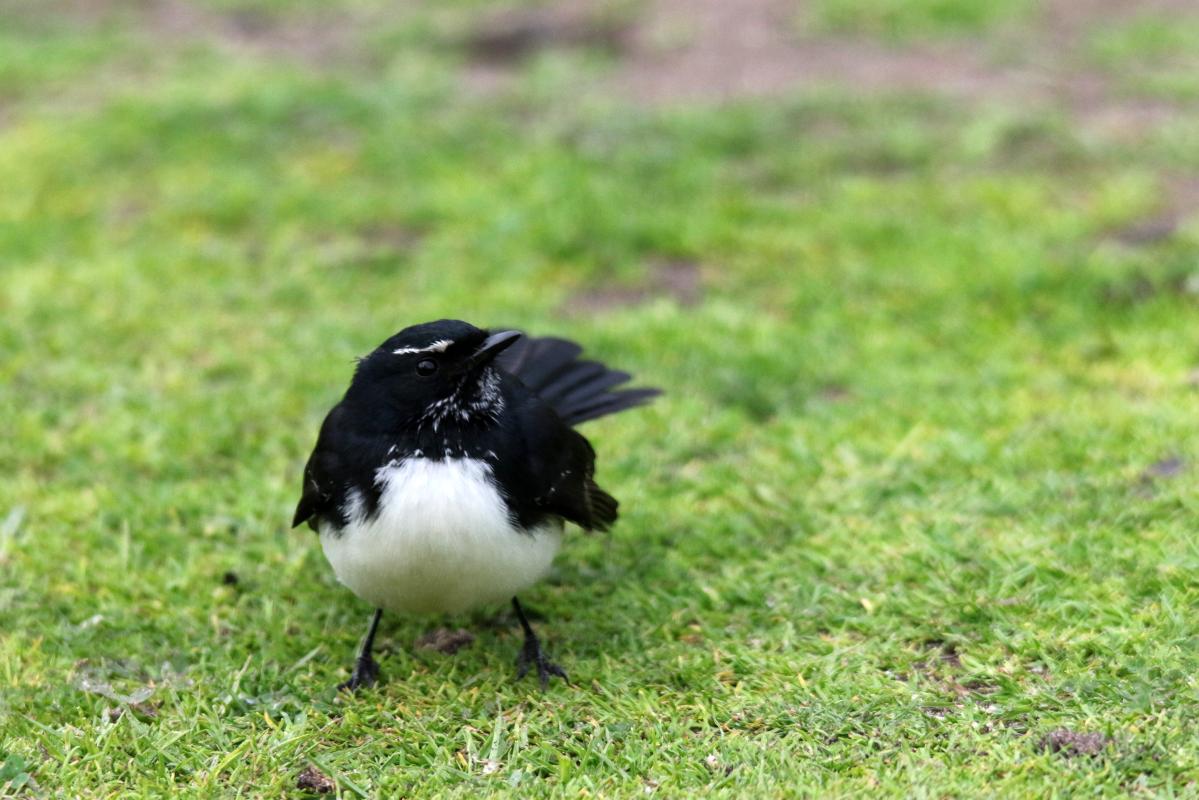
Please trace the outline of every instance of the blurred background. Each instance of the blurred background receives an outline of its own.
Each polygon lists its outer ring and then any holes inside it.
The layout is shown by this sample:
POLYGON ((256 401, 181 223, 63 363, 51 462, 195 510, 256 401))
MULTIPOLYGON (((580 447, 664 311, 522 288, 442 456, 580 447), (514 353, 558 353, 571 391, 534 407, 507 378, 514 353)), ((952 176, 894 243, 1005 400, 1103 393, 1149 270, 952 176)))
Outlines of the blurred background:
POLYGON ((315 747, 358 785, 403 793, 407 781, 555 774, 563 785, 618 792, 750 785, 773 774, 810 790, 870 791, 889 775, 954 781, 964 797, 985 785, 1039 793, 1061 776, 1103 789, 1187 785, 1199 757, 1185 718, 1195 699, 1195 458, 1199 450, 1199 3, 1187 0, 582 0, 530 2, 335 0, 0 0, 0 716, 12 770, 50 787, 61 774, 97 792, 230 779, 288 788, 315 747), (384 636, 390 699, 427 720, 419 733, 396 721, 390 772, 371 771, 373 717, 353 717, 320 693, 337 682, 366 617, 332 578, 311 535, 286 529, 318 423, 345 386, 354 359, 406 324, 447 316, 569 337, 668 394, 651 407, 588 427, 599 449, 601 482, 622 500, 622 522, 611 538, 573 538, 554 579, 533 594, 555 655, 582 684, 611 688, 547 711, 506 682, 513 636, 501 624, 454 658, 411 648, 424 623, 396 621, 384 636), (523 744, 486 758, 456 739, 463 723, 492 732, 499 705, 530 702, 523 744), (1054 762, 1035 744, 1056 727, 1101 734, 1121 761, 1054 762), (253 758, 228 760, 230 735, 258 746, 253 758), (885 755, 896 747, 923 754, 905 766, 885 755))

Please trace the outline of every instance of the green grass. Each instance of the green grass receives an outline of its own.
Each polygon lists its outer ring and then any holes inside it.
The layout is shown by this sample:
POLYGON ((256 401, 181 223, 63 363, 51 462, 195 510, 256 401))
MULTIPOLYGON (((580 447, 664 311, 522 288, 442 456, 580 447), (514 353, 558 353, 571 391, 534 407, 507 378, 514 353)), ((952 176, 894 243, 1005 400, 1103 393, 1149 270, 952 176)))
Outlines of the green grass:
POLYGON ((1199 97, 1199 15, 1168 15, 1142 14, 1123 22, 1098 25, 1089 38, 1088 48, 1091 59, 1109 72, 1132 92, 1182 101, 1193 101, 1199 97))
POLYGON ((804 19, 820 29, 842 32, 864 33, 898 41, 910 41, 925 37, 939 38, 960 36, 992 30, 1025 18, 1036 5, 1029 0, 816 0, 805 5, 804 19))
POLYGON ((390 56, 379 42, 461 25, 470 3, 356 33, 373 43, 369 63, 310 64, 291 53, 191 45, 154 49, 149 31, 100 26, 115 44, 101 59, 68 22, 48 36, 13 22, 21 53, 0 57, 5 103, 0 135, 0 783, 16 796, 296 796, 297 775, 314 765, 352 796, 911 796, 1191 795, 1199 788, 1196 470, 1199 460, 1194 224, 1150 246, 1119 245, 1111 233, 1159 211, 1165 176, 1196 164, 1179 136, 1197 123, 1187 112, 1135 150, 1031 109, 953 106, 926 98, 816 96, 661 112, 594 97, 572 107, 573 84, 534 59, 511 90, 486 97, 458 89, 455 53, 433 43, 390 56), (402 325, 445 315, 567 336, 668 393, 650 408, 586 426, 599 452, 601 482, 623 501, 623 518, 610 536, 571 536, 551 579, 526 595, 551 652, 575 680, 545 692, 511 679, 519 633, 500 608, 457 620, 388 620, 382 632, 383 686, 352 698, 336 696, 369 610, 335 582, 311 533, 287 528, 315 430, 359 356, 402 325), (664 295, 601 310, 578 299, 605 286, 645 287, 661 261, 694 263, 705 293, 693 307, 664 295), (1047 753, 1039 742, 1057 728, 1105 734, 1111 745, 1094 757, 1047 753), (453 657, 413 648, 414 639, 437 625, 469 626, 478 639, 453 657))

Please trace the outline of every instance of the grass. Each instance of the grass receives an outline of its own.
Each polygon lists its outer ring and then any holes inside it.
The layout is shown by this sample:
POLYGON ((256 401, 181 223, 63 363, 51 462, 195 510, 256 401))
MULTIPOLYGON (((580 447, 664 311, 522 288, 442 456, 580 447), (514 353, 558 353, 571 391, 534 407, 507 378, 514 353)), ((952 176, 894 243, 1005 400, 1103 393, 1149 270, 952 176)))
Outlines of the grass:
POLYGON ((653 110, 595 97, 573 104, 573 73, 594 63, 533 59, 508 90, 487 96, 461 89, 451 34, 474 10, 463 3, 368 27, 367 63, 313 64, 289 51, 175 41, 170 48, 126 17, 53 23, 7 11, 4 37, 22 44, 0 60, 0 429, 0 791, 19 796, 295 796, 298 775, 311 765, 333 780, 340 796, 1039 796, 1195 793, 1199 776, 1194 465, 1199 461, 1195 277, 1195 225, 1159 241, 1129 246, 1113 234, 1161 211, 1167 177, 1196 165, 1177 134, 1194 128, 1193 111, 1134 148, 1037 109, 956 106, 927 97, 818 94, 715 108, 653 110), (334 580, 311 533, 287 528, 314 431, 360 355, 402 325, 446 315, 568 336, 668 393, 653 407, 587 426, 599 452, 601 482, 623 500, 623 519, 609 537, 571 536, 552 578, 526 596, 551 651, 575 680, 545 693, 511 679, 519 634, 498 608, 462 620, 388 620, 381 634, 385 685, 352 698, 335 695, 369 611, 334 580), (695 265, 704 293, 694 306, 652 290, 638 303, 600 305, 596 292, 614 284, 641 292, 663 262, 695 265), (453 657, 412 647, 437 625, 468 626, 478 639, 453 657), (1096 755, 1048 752, 1043 737, 1060 728, 1107 737, 1096 755))
POLYGON ((1027 17, 1036 5, 1025 0, 896 0, 814 0, 804 14, 816 27, 839 32, 865 33, 896 41, 915 41, 925 38, 958 37, 969 34, 992 30, 1027 17))
POLYGON ((1164 15, 1142 14, 1121 23, 1098 27, 1091 36, 1090 49, 1092 59, 1119 79, 1132 91, 1151 96, 1193 101, 1199 94, 1199 60, 1195 55, 1199 48, 1199 15, 1164 15))

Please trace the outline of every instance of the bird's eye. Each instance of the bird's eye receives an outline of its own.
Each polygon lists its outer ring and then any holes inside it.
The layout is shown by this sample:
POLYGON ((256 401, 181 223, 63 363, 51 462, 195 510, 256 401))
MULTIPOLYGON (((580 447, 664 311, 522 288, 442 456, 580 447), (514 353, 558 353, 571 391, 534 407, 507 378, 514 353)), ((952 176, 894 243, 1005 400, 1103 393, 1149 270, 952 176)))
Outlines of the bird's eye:
POLYGON ((436 372, 438 368, 437 362, 431 359, 422 359, 416 366, 416 370, 418 375, 427 377, 436 372))

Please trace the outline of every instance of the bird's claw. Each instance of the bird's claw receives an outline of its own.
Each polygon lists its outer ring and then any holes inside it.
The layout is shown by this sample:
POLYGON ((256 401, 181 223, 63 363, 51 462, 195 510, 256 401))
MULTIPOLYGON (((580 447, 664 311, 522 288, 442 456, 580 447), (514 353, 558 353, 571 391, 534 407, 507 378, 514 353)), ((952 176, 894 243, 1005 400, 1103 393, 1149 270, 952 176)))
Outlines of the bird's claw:
POLYGON ((528 673, 531 666, 536 666, 541 689, 546 691, 551 676, 561 677, 568 685, 571 681, 563 668, 549 660, 542 651, 537 639, 527 639, 516 660, 517 674, 517 679, 523 679, 528 673))
POLYGON ((353 692, 363 688, 370 688, 376 684, 380 675, 379 665, 370 657, 365 659, 358 659, 349 680, 339 684, 338 689, 353 692))

